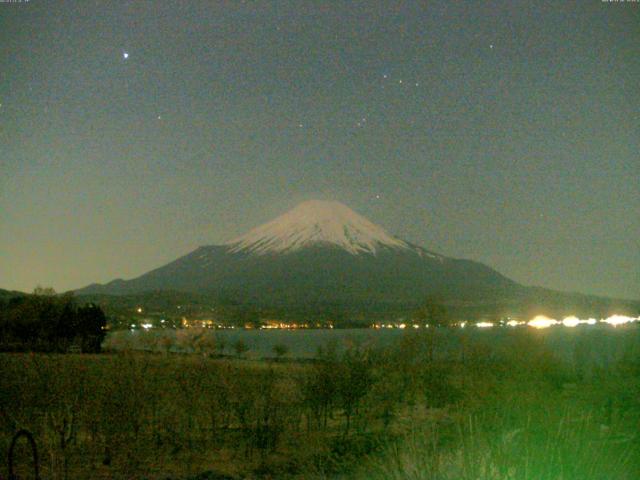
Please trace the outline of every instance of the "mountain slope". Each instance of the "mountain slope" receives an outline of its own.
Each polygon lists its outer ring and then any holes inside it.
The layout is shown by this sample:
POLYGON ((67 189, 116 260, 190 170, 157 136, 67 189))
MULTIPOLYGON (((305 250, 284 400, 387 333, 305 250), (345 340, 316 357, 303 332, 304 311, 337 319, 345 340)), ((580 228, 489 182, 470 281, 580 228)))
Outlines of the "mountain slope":
POLYGON ((311 303, 332 303, 403 302, 418 301, 428 295, 435 294, 468 298, 478 298, 490 292, 518 290, 519 286, 488 267, 475 262, 437 257, 416 248, 407 251, 381 250, 377 254, 355 255, 337 247, 313 246, 285 254, 255 254, 231 251, 226 246, 210 246, 201 248, 169 264, 130 281, 118 280, 103 286, 93 285, 77 293, 129 294, 155 290, 176 290, 205 293, 242 301, 277 304, 302 302, 311 303))

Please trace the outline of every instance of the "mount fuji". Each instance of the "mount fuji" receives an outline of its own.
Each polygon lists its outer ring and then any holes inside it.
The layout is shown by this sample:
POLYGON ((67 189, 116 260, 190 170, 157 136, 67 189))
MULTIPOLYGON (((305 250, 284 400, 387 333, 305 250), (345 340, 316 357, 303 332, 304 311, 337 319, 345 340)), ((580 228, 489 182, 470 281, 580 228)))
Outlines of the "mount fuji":
POLYGON ((240 304, 280 307, 347 306, 364 310, 417 305, 434 295, 451 304, 474 306, 521 303, 533 297, 553 297, 558 304, 565 303, 570 294, 523 286, 507 278, 488 266, 474 261, 447 257, 397 238, 339 202, 311 200, 300 204, 291 210, 231 241, 221 245, 203 246, 176 260, 131 280, 115 280, 104 285, 93 284, 75 292, 81 295, 124 295, 163 291, 201 293, 213 299, 224 299, 240 304))
POLYGON ((157 290, 173 290, 203 293, 216 293, 241 298, 271 297, 277 304, 284 300, 338 300, 354 295, 360 300, 384 297, 395 301, 437 293, 461 293, 469 289, 518 288, 517 284, 484 265, 473 261, 452 259, 424 249, 392 236, 383 229, 339 202, 311 200, 302 203, 280 216, 223 245, 204 246, 166 265, 131 280, 116 280, 104 285, 94 284, 76 292, 82 294, 96 293, 117 294, 140 293, 157 290))

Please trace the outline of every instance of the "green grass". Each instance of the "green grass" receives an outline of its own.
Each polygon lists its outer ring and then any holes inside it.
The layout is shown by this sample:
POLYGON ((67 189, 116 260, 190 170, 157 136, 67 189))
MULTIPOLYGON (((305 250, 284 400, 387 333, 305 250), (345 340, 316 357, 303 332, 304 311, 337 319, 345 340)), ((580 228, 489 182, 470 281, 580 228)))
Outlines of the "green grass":
POLYGON ((526 360, 522 370, 516 365, 513 371, 481 373, 463 394, 467 401, 433 412, 431 417, 415 424, 415 428, 398 440, 387 444, 382 451, 371 457, 350 478, 354 480, 366 479, 405 480, 628 480, 640 478, 640 358, 628 359, 609 368, 591 371, 588 379, 578 380, 574 371, 559 363, 548 363, 549 359, 519 351, 526 360), (478 388, 477 382, 485 382, 484 389, 478 388))
POLYGON ((423 427, 412 432, 400 442, 388 445, 383 453, 371 459, 353 478, 433 480, 437 479, 466 480, 478 479, 501 480, 637 479, 640 474, 638 437, 629 427, 618 425, 611 426, 602 424, 588 412, 568 411, 540 415, 539 411, 533 410, 518 421, 504 418, 503 413, 486 417, 470 416, 457 422, 457 431, 448 439, 442 439, 442 434, 433 426, 423 427))

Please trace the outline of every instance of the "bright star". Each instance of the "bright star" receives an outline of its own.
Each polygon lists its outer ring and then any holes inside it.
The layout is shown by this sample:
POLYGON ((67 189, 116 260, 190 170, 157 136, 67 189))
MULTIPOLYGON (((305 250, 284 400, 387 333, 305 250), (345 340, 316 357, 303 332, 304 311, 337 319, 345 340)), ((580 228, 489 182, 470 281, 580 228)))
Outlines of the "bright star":
POLYGON ((128 52, 123 52, 123 57, 124 59, 128 59, 129 55, 128 52))

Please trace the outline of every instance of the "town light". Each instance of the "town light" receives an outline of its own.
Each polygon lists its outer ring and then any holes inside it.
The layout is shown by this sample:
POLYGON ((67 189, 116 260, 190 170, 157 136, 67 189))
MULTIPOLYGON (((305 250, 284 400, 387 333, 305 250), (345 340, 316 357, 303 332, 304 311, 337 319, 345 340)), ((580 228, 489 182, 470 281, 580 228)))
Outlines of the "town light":
POLYGON ((551 326, 556 325, 559 323, 557 320, 547 317, 543 315, 538 315, 528 322, 528 325, 534 328, 540 329, 547 328, 551 326))
POLYGON ((567 327, 573 328, 583 322, 575 316, 568 316, 562 320, 562 324, 567 327))
POLYGON ((490 322, 479 322, 475 325, 479 328, 489 328, 494 326, 494 323, 490 322))

